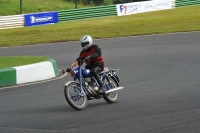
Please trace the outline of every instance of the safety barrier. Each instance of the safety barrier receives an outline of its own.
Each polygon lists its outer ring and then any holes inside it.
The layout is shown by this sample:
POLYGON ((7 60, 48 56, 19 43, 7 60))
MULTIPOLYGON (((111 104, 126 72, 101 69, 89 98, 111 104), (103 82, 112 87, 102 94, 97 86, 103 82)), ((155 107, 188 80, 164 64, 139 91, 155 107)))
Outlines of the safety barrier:
POLYGON ((175 0, 171 0, 172 9, 173 8, 175 8, 175 0))
MULTIPOLYGON (((109 5, 107 6, 102 6, 86 8, 74 9, 68 10, 64 10, 58 11, 58 20, 59 22, 66 21, 71 21, 84 19, 101 17, 112 16, 116 16, 117 14, 116 5, 109 5)), ((24 27, 25 24, 24 15, 12 15, 10 16, 1 16, 0 19, 0 29, 4 29, 20 27, 24 27)), ((200 4, 200 0, 171 0, 172 7, 177 7, 193 5, 200 4)))
POLYGON ((49 59, 49 60, 42 62, 32 64, 23 66, 18 66, 10 68, 6 68, 0 69, 0 87, 4 86, 20 84, 31 82, 33 82, 53 78, 59 75, 58 67, 56 61, 53 59, 49 59))
POLYGON ((58 11, 58 16, 59 22, 65 21, 69 21, 85 19, 92 18, 101 17, 112 16, 117 15, 116 9, 116 5, 111 5, 107 6, 101 6, 88 8, 84 8, 76 9, 66 10, 58 11))
POLYGON ((184 6, 195 5, 200 4, 200 0, 176 0, 175 3, 176 6, 174 7, 180 7, 184 6))
POLYGON ((24 15, 13 15, 9 16, 1 16, 0 19, 0 29, 6 29, 11 28, 24 27, 24 15))

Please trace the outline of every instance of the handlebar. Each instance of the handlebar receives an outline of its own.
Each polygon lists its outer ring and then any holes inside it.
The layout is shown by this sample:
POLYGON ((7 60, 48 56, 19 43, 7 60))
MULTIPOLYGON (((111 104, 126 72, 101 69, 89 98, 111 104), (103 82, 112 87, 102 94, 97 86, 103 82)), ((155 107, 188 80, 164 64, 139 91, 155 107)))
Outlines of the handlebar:
POLYGON ((68 70, 62 70, 62 73, 65 74, 65 72, 70 72, 72 70, 69 68, 66 69, 68 70))
MULTIPOLYGON (((88 60, 86 59, 82 60, 78 60, 77 63, 78 61, 78 66, 80 66, 85 62, 88 60)), ((67 72, 69 73, 70 72, 72 68, 67 68, 66 70, 62 70, 62 72, 64 75, 66 71, 67 72)))

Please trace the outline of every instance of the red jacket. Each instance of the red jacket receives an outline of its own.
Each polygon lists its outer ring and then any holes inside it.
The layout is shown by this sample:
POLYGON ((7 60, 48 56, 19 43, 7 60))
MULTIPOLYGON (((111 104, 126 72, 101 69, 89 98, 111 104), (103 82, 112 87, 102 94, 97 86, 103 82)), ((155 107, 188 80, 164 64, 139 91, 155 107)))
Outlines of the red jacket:
POLYGON ((86 62, 87 65, 96 65, 102 67, 103 71, 104 69, 104 62, 103 58, 101 54, 101 48, 97 45, 92 45, 86 50, 82 50, 80 54, 78 59, 82 59, 80 60, 86 59, 84 58, 90 55, 92 55, 92 57, 88 60, 86 62))

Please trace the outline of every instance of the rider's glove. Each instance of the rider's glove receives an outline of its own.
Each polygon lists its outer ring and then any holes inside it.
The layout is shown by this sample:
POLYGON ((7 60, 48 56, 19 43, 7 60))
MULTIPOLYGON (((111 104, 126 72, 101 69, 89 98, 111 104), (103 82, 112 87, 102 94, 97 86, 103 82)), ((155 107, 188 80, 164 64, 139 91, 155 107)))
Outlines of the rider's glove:
POLYGON ((62 73, 65 74, 65 72, 70 72, 72 70, 69 68, 66 69, 68 70, 62 70, 62 73))
POLYGON ((66 72, 70 72, 72 70, 69 68, 67 68, 66 72))

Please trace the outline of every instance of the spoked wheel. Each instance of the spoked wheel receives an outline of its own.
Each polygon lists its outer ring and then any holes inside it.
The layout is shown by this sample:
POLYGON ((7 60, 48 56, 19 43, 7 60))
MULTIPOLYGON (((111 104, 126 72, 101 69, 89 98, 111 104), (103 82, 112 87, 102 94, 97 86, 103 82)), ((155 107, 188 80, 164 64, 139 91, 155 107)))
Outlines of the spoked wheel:
MULTIPOLYGON (((110 93, 104 96, 104 99, 109 103, 113 103, 117 102, 119 96, 119 92, 113 92, 111 93, 110 93)), ((111 88, 115 88, 119 86, 117 84, 112 78, 108 78, 110 79, 110 85, 108 85, 113 87, 111 88)), ((107 84, 109 84, 108 82, 107 84)))
POLYGON ((69 85, 65 87, 64 91, 65 97, 70 106, 77 110, 82 110, 86 108, 87 104, 87 98, 86 94, 84 97, 81 93, 80 89, 79 89, 80 87, 78 83, 70 83, 69 85))

